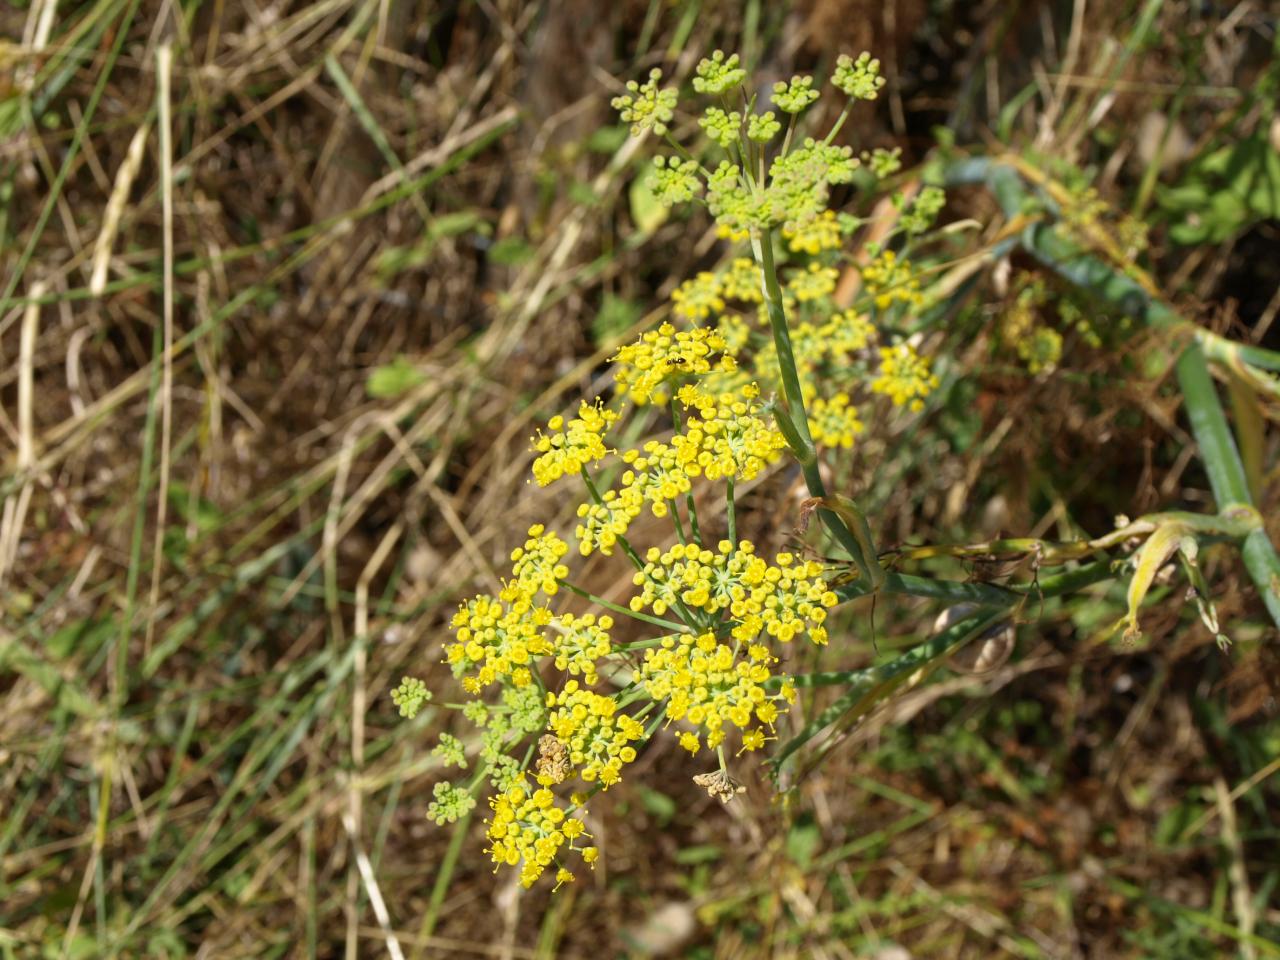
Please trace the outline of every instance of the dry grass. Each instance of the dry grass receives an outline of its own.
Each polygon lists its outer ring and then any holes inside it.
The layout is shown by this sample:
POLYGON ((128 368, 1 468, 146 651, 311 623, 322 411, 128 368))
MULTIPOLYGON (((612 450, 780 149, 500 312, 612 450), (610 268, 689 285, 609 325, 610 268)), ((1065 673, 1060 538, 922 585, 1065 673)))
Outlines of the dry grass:
MULTIPOLYGON (((748 767, 748 798, 724 810, 692 784, 693 762, 656 742, 592 828, 606 855, 596 874, 559 894, 521 893, 485 863, 478 817, 451 834, 423 818, 439 768, 427 748, 452 715, 442 708, 401 723, 386 695, 404 672, 451 691, 440 645, 458 599, 490 587, 531 521, 567 524, 573 504, 527 484, 527 439, 538 420, 608 388, 607 356, 654 315, 605 329, 596 320, 605 296, 650 306, 719 248, 702 220, 638 232, 627 211, 637 145, 601 134, 616 79, 660 62, 682 77, 705 48, 739 42, 777 75, 836 53, 830 23, 859 23, 858 45, 885 51, 892 83, 882 118, 853 133, 869 146, 902 139, 922 157, 930 123, 948 120, 967 143, 991 132, 1099 170, 1099 189, 1119 199, 1145 188, 1125 134, 1107 155, 1102 140, 1176 101, 1188 128, 1213 133, 1212 114, 1253 80, 1260 6, 1203 25, 1210 89, 1191 88, 1177 43, 1192 4, 1148 3, 1163 59, 1135 54, 1118 12, 1092 22, 1052 4, 949 6, 811 0, 788 12, 767 4, 553 3, 400 4, 355 0, 271 4, 35 1, 1 10, 0 229, 0 956, 579 957, 640 953, 659 916, 690 928, 671 950, 690 957, 865 957, 901 942, 917 957, 1223 956, 1277 956, 1275 648, 1235 567, 1216 563, 1223 618, 1242 622, 1235 658, 1222 658, 1173 597, 1146 615, 1155 646, 1121 651, 1096 641, 1116 596, 1053 605, 1021 631, 1019 656, 995 674, 920 687, 867 719, 802 783, 774 798, 764 770, 748 767), (373 372, 400 371, 400 392, 370 391, 373 372), (1024 83, 1037 91, 1025 109, 1005 110, 1024 83)), ((1175 411, 1156 383, 1131 374, 1147 343, 1079 356, 1066 376, 1033 378, 988 363, 1003 292, 980 257, 951 277, 987 331, 967 342, 935 337, 977 385, 967 400, 986 438, 964 453, 947 443, 947 410, 924 432, 877 431, 837 475, 872 503, 886 543, 958 539, 1000 530, 1104 529, 1114 512, 1208 499, 1175 411)), ((1155 274, 1209 302, 1244 296, 1275 272, 1248 272, 1235 251, 1274 237, 1274 223, 1184 255, 1163 249, 1155 274)), ((924 603, 889 611, 863 601, 840 620, 840 667, 916 642, 938 610, 924 603)), ((748 492, 744 524, 765 544, 790 540, 797 478, 782 469, 748 492)), ((974 249, 990 250, 1004 226, 986 198, 958 198, 984 229, 974 249)), ((607 597, 614 573, 594 566, 586 576, 607 597)))

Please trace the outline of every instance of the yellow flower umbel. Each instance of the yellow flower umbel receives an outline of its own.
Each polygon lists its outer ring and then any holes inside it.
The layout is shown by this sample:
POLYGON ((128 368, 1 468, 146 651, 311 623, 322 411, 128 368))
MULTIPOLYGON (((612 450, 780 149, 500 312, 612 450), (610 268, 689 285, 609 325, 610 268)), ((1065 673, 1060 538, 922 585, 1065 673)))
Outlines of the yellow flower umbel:
POLYGON ((636 489, 628 487, 621 496, 614 490, 607 491, 602 495, 600 503, 583 503, 577 509, 578 524, 575 533, 579 543, 579 551, 582 556, 590 556, 597 548, 604 556, 610 556, 620 537, 624 536, 632 520, 640 513, 644 498, 636 489))
MULTIPOLYGON (((625 393, 638 405, 655 402, 655 394, 668 378, 679 375, 701 375, 713 370, 712 355, 725 349, 724 340, 716 331, 705 328, 678 331, 669 323, 663 323, 658 330, 646 333, 635 343, 622 347, 613 359, 617 364, 616 379, 620 393, 625 393)), ((721 357, 717 366, 721 369, 734 369, 732 357, 721 357)))
POLYGON ((629 603, 635 612, 650 606, 659 617, 670 608, 713 624, 728 613, 733 637, 742 642, 754 642, 763 632, 785 643, 805 632, 814 643, 823 644, 827 642, 826 611, 839 601, 822 578, 822 565, 814 561, 798 561, 790 553, 780 553, 772 566, 756 555, 751 541, 740 541, 736 548, 729 541, 721 541, 716 552, 692 544, 674 546, 664 553, 653 547, 646 553, 644 567, 634 575, 633 582, 642 589, 629 603))
POLYGON ((826 250, 838 249, 842 244, 841 231, 834 211, 827 210, 808 222, 791 228, 783 227, 782 234, 788 241, 788 247, 792 252, 816 255, 826 250))
POLYGON ((617 712, 617 703, 613 697, 601 695, 582 688, 576 680, 569 680, 560 694, 550 693, 546 696, 549 710, 548 727, 569 750, 569 758, 583 781, 590 782, 599 781, 605 789, 621 780, 621 768, 635 759, 637 751, 629 744, 644 737, 644 727, 632 717, 617 712))
POLYGON ((739 258, 733 260, 729 267, 720 274, 721 291, 723 298, 749 303, 761 303, 763 299, 761 286, 762 280, 760 269, 751 258, 739 258))
POLYGON ((715 273, 703 271, 690 280, 685 281, 672 293, 673 311, 676 315, 694 321, 703 320, 713 314, 719 315, 725 308, 720 279, 715 273))
POLYGON ((465 674, 462 685, 471 694, 479 693, 484 687, 507 677, 514 686, 523 687, 532 682, 531 666, 536 657, 552 654, 554 646, 541 630, 551 622, 552 616, 547 607, 531 607, 527 601, 517 610, 495 598, 481 595, 462 605, 452 621, 457 641, 445 647, 446 660, 458 675, 465 674))
MULTIPOLYGON (((655 700, 669 699, 667 714, 669 720, 685 720, 705 731, 707 747, 719 747, 725 739, 725 726, 728 722, 743 731, 743 750, 757 750, 767 739, 762 729, 752 724, 762 724, 771 730, 780 712, 778 702, 791 703, 796 693, 788 681, 776 694, 769 694, 765 686, 772 676, 769 666, 777 660, 764 645, 748 644, 745 657, 738 655, 738 644, 733 648, 718 641, 713 633, 708 632, 696 637, 690 634, 664 638, 660 647, 646 650, 643 666, 633 676, 655 700)), ((680 744, 693 753, 699 749, 698 734, 686 731, 680 735, 680 744)))
POLYGON ((866 348, 870 342, 876 338, 878 332, 870 320, 852 309, 835 314, 819 327, 817 335, 826 345, 827 351, 833 360, 845 360, 850 356, 866 348))
POLYGON ((820 398, 811 403, 808 411, 812 436, 815 442, 827 446, 849 449, 853 447, 856 437, 863 432, 864 427, 857 415, 857 409, 851 404, 851 399, 847 393, 841 392, 829 399, 820 398))
POLYGON ((650 501, 653 516, 662 517, 669 515, 668 502, 691 490, 691 475, 680 462, 676 452, 672 447, 657 441, 648 441, 641 451, 629 450, 622 459, 632 467, 622 477, 623 491, 621 497, 625 499, 650 501))
POLYGON ((920 290, 920 282, 912 273, 909 263, 898 260, 893 250, 886 250, 862 270, 862 279, 867 292, 873 296, 876 307, 886 309, 895 302, 905 303, 909 306, 920 307, 925 300, 920 290))
POLYGON ((511 552, 513 581, 506 584, 501 594, 502 599, 517 606, 528 604, 539 591, 550 597, 555 595, 559 589, 558 581, 568 577, 568 568, 560 562, 568 550, 568 545, 554 533, 546 533, 543 524, 535 524, 528 529, 529 537, 523 547, 517 548, 511 552))
POLYGON ((835 268, 823 266, 815 262, 811 262, 805 271, 793 271, 787 283, 787 292, 799 303, 814 301, 828 296, 835 291, 839 275, 835 268))
POLYGON ((493 812, 488 821, 487 837, 490 842, 489 851, 494 864, 520 867, 520 883, 529 888, 547 868, 556 862, 561 850, 567 842, 569 850, 574 850, 576 841, 587 834, 582 820, 567 816, 566 810, 558 806, 552 790, 544 788, 533 791, 518 786, 489 800, 493 812))
POLYGON ((682 390, 680 397, 685 403, 696 407, 698 415, 689 418, 682 432, 671 439, 677 461, 689 477, 703 475, 712 480, 723 478, 752 479, 767 465, 777 461, 786 445, 784 437, 772 424, 756 415, 758 408, 754 401, 759 392, 755 384, 750 384, 737 393, 725 393, 716 398, 694 391, 682 390))
POLYGON ((881 362, 879 375, 871 384, 872 391, 890 397, 895 406, 908 406, 914 413, 923 409, 923 398, 939 386, 940 382, 937 376, 931 372, 928 361, 918 355, 914 347, 904 342, 892 347, 880 348, 881 362))
POLYGON ((593 405, 584 401, 580 404, 578 417, 566 422, 562 416, 555 416, 548 423, 549 434, 538 433, 532 442, 532 449, 540 454, 533 463, 533 474, 539 486, 545 486, 567 474, 576 474, 585 466, 599 462, 609 453, 602 439, 612 423, 618 419, 618 413, 605 408, 598 399, 593 405))
POLYGON ((585 683, 593 686, 597 680, 596 663, 609 654, 611 647, 609 631, 613 626, 613 619, 606 615, 598 619, 590 613, 576 618, 572 613, 564 613, 554 623, 556 634, 554 640, 554 663, 557 669, 565 671, 575 676, 581 674, 585 683))

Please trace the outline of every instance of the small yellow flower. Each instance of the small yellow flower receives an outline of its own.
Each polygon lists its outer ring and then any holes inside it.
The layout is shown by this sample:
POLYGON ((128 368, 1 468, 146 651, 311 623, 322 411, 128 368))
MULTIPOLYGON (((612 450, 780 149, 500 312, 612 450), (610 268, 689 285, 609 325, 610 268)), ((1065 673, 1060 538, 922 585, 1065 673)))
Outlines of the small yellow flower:
POLYGON ((563 416, 555 416, 548 423, 549 434, 538 433, 532 442, 532 449, 540 454, 533 463, 532 471, 539 486, 548 485, 566 474, 576 474, 585 466, 599 462, 609 453, 602 439, 612 423, 618 419, 619 413, 605 408, 598 399, 593 405, 584 401, 580 404, 578 417, 570 420, 566 426, 563 416))
POLYGON ((886 309, 895 302, 900 302, 916 308, 924 304, 924 298, 921 292, 919 279, 914 275, 908 262, 899 261, 892 250, 886 250, 862 270, 863 287, 874 297, 876 307, 886 309))
POLYGON ((725 307, 720 280, 716 274, 704 271, 681 284, 672 294, 673 312, 677 315, 693 321, 702 320, 713 314, 720 314, 725 307))
POLYGON ((839 273, 835 268, 823 266, 815 262, 811 262, 806 270, 793 272, 787 283, 787 289, 797 302, 804 303, 828 296, 835 291, 839 273))
POLYGON ((644 727, 632 717, 617 712, 617 702, 613 697, 601 695, 582 688, 576 680, 569 680, 560 694, 548 693, 547 704, 551 710, 548 717, 548 727, 568 749, 571 762, 578 768, 581 779, 589 783, 598 780, 605 789, 621 780, 621 767, 634 760, 636 752, 629 744, 643 738, 644 727))
POLYGON ((842 238, 835 211, 827 210, 809 222, 790 228, 784 227, 782 234, 788 241, 789 248, 792 252, 816 255, 825 250, 838 249, 842 244, 842 238))
POLYGON ((924 408, 923 399, 940 385, 939 378, 931 372, 928 361, 917 354, 915 348, 904 342, 892 347, 880 348, 881 360, 879 376, 870 384, 872 391, 890 397, 895 406, 907 406, 916 413, 924 408))
POLYGON ((620 392, 626 393, 638 405, 665 400, 660 396, 655 396, 668 378, 679 375, 702 375, 710 372, 714 366, 720 369, 732 369, 735 365, 731 357, 723 357, 713 366, 712 355, 725 350, 725 341, 716 331, 704 327, 678 331, 669 323, 664 323, 655 331, 646 332, 636 343, 622 347, 613 359, 617 363, 616 378, 620 392))
POLYGON ((849 449, 853 447, 856 437, 862 433, 864 428, 847 393, 841 392, 829 399, 817 398, 809 407, 810 426, 813 438, 817 443, 827 446, 849 449))

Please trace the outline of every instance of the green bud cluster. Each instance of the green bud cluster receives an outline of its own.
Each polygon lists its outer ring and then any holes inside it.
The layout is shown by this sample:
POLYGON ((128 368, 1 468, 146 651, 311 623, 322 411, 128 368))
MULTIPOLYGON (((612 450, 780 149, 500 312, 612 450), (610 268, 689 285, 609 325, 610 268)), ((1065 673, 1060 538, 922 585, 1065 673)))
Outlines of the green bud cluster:
POLYGON ((407 676, 402 679, 400 684, 391 694, 392 702, 397 706, 402 717, 411 719, 416 717, 422 706, 430 700, 432 695, 421 680, 407 676))
POLYGON ((775 119, 774 112, 770 111, 760 115, 753 115, 749 121, 747 135, 752 142, 765 143, 773 139, 781 129, 781 123, 775 119))
POLYGON ((643 85, 633 80, 625 84, 629 94, 616 97, 611 101, 613 107, 618 110, 623 121, 631 124, 631 135, 639 136, 651 128, 657 136, 666 135, 678 99, 675 89, 660 90, 658 84, 662 76, 662 70, 655 68, 650 71, 649 78, 643 85))
POLYGON ((724 149, 728 150, 731 146, 737 142, 742 122, 742 115, 736 111, 728 113, 716 107, 709 107, 705 112, 699 123, 707 137, 724 149))
POLYGON ((475 799, 466 788, 447 782, 437 782, 433 788, 434 800, 428 805, 427 817, 439 825, 455 822, 470 812, 476 805, 475 799))
POLYGON ((464 745, 458 738, 446 733, 441 733, 439 743, 433 750, 431 754, 440 758, 445 765, 455 765, 466 770, 467 764, 464 745))
POLYGON ((871 58, 870 53, 862 52, 856 61, 847 55, 841 55, 837 61, 837 67, 832 78, 833 84, 851 98, 863 100, 874 100, 886 80, 880 76, 880 60, 871 58))
POLYGON ((789 82, 779 81, 773 86, 773 101, 780 111, 790 114, 799 114, 818 99, 820 95, 818 91, 813 89, 813 77, 796 75, 789 82))
POLYGON ((922 189, 908 209, 901 215, 901 225, 908 235, 916 236, 924 233, 930 229, 946 202, 945 192, 940 188, 935 186, 927 186, 922 189))
POLYGON ((702 190, 702 183, 699 177, 699 165, 692 159, 687 160, 657 156, 654 160, 653 176, 651 185, 655 196, 664 205, 669 206, 689 201, 702 190))
MULTIPOLYGON (((825 140, 806 139, 794 144, 790 129, 779 154, 768 161, 765 148, 784 128, 778 112, 795 117, 819 99, 813 76, 797 75, 772 87, 775 110, 753 113, 755 101, 740 89, 747 78, 739 56, 718 50, 698 63, 692 85, 698 93, 724 98, 719 105, 707 105, 698 123, 709 140, 730 155, 710 170, 681 150, 681 157, 656 157, 649 182, 657 201, 668 206, 692 201, 705 191, 705 201, 725 236, 742 238, 754 232, 782 226, 794 231, 813 221, 827 209, 831 185, 849 183, 860 163, 849 148, 829 143, 847 116, 849 105, 825 140), (748 105, 745 113, 728 109, 728 98, 736 89, 748 105)), ((677 103, 674 90, 659 90, 660 71, 653 69, 644 85, 630 81, 627 94, 614 99, 614 105, 637 136, 650 129, 665 137, 677 103)), ((884 81, 879 75, 879 62, 865 52, 856 59, 841 56, 832 83, 853 100, 873 99, 884 81)), ((876 175, 883 176, 896 167, 896 156, 880 152, 874 155, 876 175)), ((914 224, 928 217, 928 206, 921 206, 914 224)))
POLYGON ((742 84, 746 76, 746 70, 741 68, 739 55, 735 53, 726 57, 724 51, 716 50, 711 57, 702 59, 696 67, 696 76, 693 81, 694 89, 699 93, 715 95, 721 95, 742 84))
POLYGON ((879 179, 887 178, 901 169, 901 147, 895 147, 889 150, 882 148, 876 148, 869 154, 863 154, 863 162, 867 164, 872 173, 879 179))

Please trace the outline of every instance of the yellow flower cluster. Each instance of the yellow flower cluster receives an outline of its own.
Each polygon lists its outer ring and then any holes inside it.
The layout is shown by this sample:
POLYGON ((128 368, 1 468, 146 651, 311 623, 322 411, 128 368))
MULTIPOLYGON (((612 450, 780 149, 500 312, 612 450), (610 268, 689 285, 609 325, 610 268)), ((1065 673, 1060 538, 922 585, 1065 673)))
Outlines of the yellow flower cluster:
POLYGON ((896 406, 907 406, 916 413, 924 408, 923 399, 941 384, 938 377, 931 372, 928 361, 918 355, 914 347, 904 342, 892 347, 880 348, 881 360, 879 375, 871 384, 872 391, 889 397, 896 406))
POLYGON ((660 616, 670 608, 703 613, 713 622, 726 610, 733 621, 732 636, 740 642, 753 642, 762 632, 787 643, 804 631, 815 644, 827 643, 826 610, 839 600, 822 579, 822 565, 813 561, 799 561, 790 553, 780 553, 772 566, 756 555, 753 543, 743 540, 736 547, 728 541, 721 541, 716 552, 694 544, 674 546, 664 553, 654 546, 646 553, 644 567, 634 575, 633 582, 642 589, 629 604, 635 612, 649 606, 660 616))
MULTIPOLYGON (((533 791, 518 786, 489 800, 493 814, 488 820, 487 838, 490 842, 489 851, 493 862, 500 865, 520 866, 520 883, 528 889, 556 859, 567 842, 569 850, 578 850, 584 862, 591 864, 598 858, 596 847, 576 848, 576 841, 587 835, 583 820, 568 816, 565 810, 556 804, 556 799, 551 790, 544 788, 533 791)), ((558 883, 571 881, 573 877, 566 869, 560 868, 556 874, 558 883)))
POLYGON ((848 394, 842 391, 836 394, 831 399, 818 398, 810 404, 808 412, 813 439, 818 443, 827 446, 849 449, 853 447, 856 437, 863 432, 864 426, 860 420, 848 394))
POLYGON ((672 293, 673 311, 676 315, 693 321, 702 320, 713 314, 719 314, 725 307, 720 279, 715 273, 704 271, 685 281, 672 293))
POLYGON ((789 278, 787 284, 787 291, 797 302, 804 303, 827 297, 835 291, 839 273, 834 267, 826 267, 816 262, 811 262, 805 271, 794 271, 789 278))
POLYGON ((676 451, 670 446, 657 441, 648 441, 641 451, 628 450, 622 459, 632 467, 622 477, 623 491, 620 499, 633 501, 646 500, 650 502, 653 515, 661 518, 669 514, 667 502, 691 490, 691 476, 680 462, 676 451))
POLYGON ((877 335, 876 329, 869 319, 855 310, 849 309, 835 314, 819 328, 818 335, 825 344, 828 352, 833 359, 844 360, 850 355, 864 349, 877 335))
MULTIPOLYGON (((764 687, 771 677, 770 665, 778 661, 763 644, 748 644, 745 657, 738 657, 735 649, 718 641, 712 632, 698 636, 687 634, 663 638, 660 647, 646 650, 643 664, 633 676, 657 702, 669 698, 667 716, 669 720, 684 720, 705 730, 707 747, 715 749, 724 742, 726 721, 743 731, 743 750, 755 750, 767 740, 762 728, 748 729, 755 721, 771 729, 780 712, 778 702, 792 703, 796 692, 789 682, 783 684, 780 692, 770 695, 764 687)), ((687 732, 680 736, 680 743, 692 753, 700 747, 698 733, 687 732)))
POLYGON ((778 459, 786 445, 785 439, 777 429, 758 415, 758 405, 754 402, 759 392, 756 384, 750 384, 736 393, 723 393, 718 398, 696 391, 682 390, 679 396, 688 406, 696 407, 698 415, 689 418, 682 432, 671 439, 677 461, 689 476, 703 475, 712 480, 730 477, 743 480, 753 479, 764 467, 778 459))
POLYGON ((842 244, 841 231, 834 211, 828 209, 808 222, 794 227, 783 227, 782 236, 788 240, 789 249, 793 252, 815 256, 825 250, 839 249, 842 244))
POLYGON ((624 536, 632 520, 640 513, 644 497, 634 487, 626 487, 621 496, 614 490, 607 491, 601 496, 602 503, 582 503, 577 510, 578 524, 575 533, 579 543, 579 551, 582 556, 590 556, 597 548, 604 556, 611 556, 619 537, 624 536))
POLYGON ((598 399, 593 405, 584 401, 580 404, 578 417, 565 422, 563 416, 555 416, 548 423, 549 434, 539 433, 532 441, 532 449, 540 454, 533 463, 533 475, 540 486, 548 485, 566 474, 577 474, 583 466, 598 462, 609 453, 602 439, 612 423, 618 419, 619 413, 605 408, 598 399))
POLYGON ((533 679, 530 667, 535 656, 553 654, 554 646, 541 630, 551 622, 552 616, 547 607, 530 607, 527 601, 519 608, 508 606, 496 598, 481 595, 462 605, 451 621, 457 641, 445 647, 446 661, 461 673, 471 673, 463 679, 464 689, 473 694, 479 693, 483 688, 506 676, 515 687, 526 687, 533 679))
POLYGON ((924 301, 919 280, 912 272, 909 263, 898 261, 895 252, 887 250, 862 269, 862 278, 865 289, 872 296, 877 307, 884 310, 895 302, 901 302, 918 308, 924 301))
POLYGON ((568 545, 554 533, 546 533, 543 524, 535 524, 529 528, 529 536, 524 545, 513 550, 510 556, 514 580, 507 584, 501 594, 502 599, 518 607, 522 604, 527 606, 539 590, 549 597, 555 595, 559 588, 558 581, 568 576, 568 568, 560 561, 568 551, 568 545))
POLYGON ((739 257, 733 260, 729 267, 720 274, 721 291, 724 298, 749 303, 761 303, 763 299, 761 285, 762 281, 760 270, 752 259, 739 257))
POLYGON ((597 682, 596 662, 606 656, 611 651, 611 641, 609 633, 613 626, 613 619, 606 615, 597 619, 592 613, 577 617, 570 613, 564 613, 556 620, 555 625, 558 635, 554 642, 554 663, 557 669, 565 671, 575 676, 581 674, 586 684, 593 685, 597 682))
POLYGON ((644 727, 632 717, 617 712, 617 702, 613 697, 601 695, 581 687, 577 680, 569 680, 559 694, 547 693, 547 706, 550 710, 548 727, 567 748, 570 762, 579 769, 579 776, 586 782, 599 781, 605 789, 621 780, 621 768, 635 759, 637 751, 629 744, 644 737, 644 727))
MULTIPOLYGON (((716 332, 705 327, 678 331, 669 323, 664 323, 655 331, 646 332, 636 343, 622 347, 613 359, 618 365, 616 376, 619 391, 628 395, 638 405, 648 404, 668 377, 684 374, 701 375, 713 370, 712 354, 725 349, 724 339, 716 332)), ((718 363, 719 369, 733 369, 735 365, 731 357, 725 356, 718 363)))

